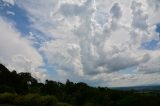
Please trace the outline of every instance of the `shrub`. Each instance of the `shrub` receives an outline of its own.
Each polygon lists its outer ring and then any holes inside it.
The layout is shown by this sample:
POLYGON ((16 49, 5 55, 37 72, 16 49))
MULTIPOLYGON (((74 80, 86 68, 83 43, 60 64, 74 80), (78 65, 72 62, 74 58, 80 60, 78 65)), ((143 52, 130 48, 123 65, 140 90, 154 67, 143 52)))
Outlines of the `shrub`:
POLYGON ((26 94, 28 95, 18 96, 15 100, 15 104, 25 106, 37 106, 35 105, 40 106, 55 106, 56 105, 58 101, 56 97, 54 96, 48 96, 50 95, 46 96, 42 96, 38 94, 26 94))
POLYGON ((57 103, 56 106, 73 106, 67 103, 64 103, 60 102, 62 103, 57 103))
POLYGON ((56 97, 54 96, 46 95, 48 96, 41 96, 41 97, 37 99, 37 103, 40 103, 40 105, 45 106, 55 106, 56 105, 58 101, 56 97))
MULTIPOLYGON (((102 106, 100 104, 90 103, 85 103, 84 106, 102 106)), ((107 106, 108 106, 108 105, 107 104, 107 106)))
POLYGON ((37 100, 35 99, 39 97, 39 95, 37 94, 26 94, 28 95, 19 96, 16 98, 14 103, 18 105, 29 106, 33 106, 37 105, 35 100, 37 100))
POLYGON ((23 96, 18 95, 14 100, 13 104, 20 105, 24 104, 23 103, 23 96))
POLYGON ((1 94, 0 95, 0 101, 1 105, 3 103, 11 103, 12 104, 14 100, 17 96, 16 94, 10 93, 3 93, 1 94))

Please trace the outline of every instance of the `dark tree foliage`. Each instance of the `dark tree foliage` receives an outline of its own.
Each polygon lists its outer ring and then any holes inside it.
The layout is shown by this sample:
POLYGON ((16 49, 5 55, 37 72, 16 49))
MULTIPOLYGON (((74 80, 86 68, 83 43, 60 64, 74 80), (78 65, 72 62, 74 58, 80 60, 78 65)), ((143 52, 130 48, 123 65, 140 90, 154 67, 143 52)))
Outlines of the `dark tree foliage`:
POLYGON ((102 87, 91 87, 86 84, 87 83, 80 82, 78 83, 74 83, 69 80, 67 80, 65 84, 58 82, 50 80, 46 80, 44 84, 39 82, 34 78, 33 78, 31 74, 27 72, 18 73, 15 71, 10 72, 4 65, 0 64, 0 105, 1 103, 27 106, 36 106, 34 105, 43 106, 160 106, 160 93, 142 93, 144 92, 138 93, 134 91, 122 91, 114 90, 102 87), (9 93, 4 93, 7 92, 9 93))

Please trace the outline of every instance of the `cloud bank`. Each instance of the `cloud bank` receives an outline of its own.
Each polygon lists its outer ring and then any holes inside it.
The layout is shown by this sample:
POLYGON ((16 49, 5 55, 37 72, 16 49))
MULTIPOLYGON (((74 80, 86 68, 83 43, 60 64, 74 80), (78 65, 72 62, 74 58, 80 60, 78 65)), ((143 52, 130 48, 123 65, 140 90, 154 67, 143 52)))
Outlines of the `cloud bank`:
POLYGON ((39 78, 41 76, 42 79, 46 76, 44 72, 44 70, 40 69, 40 66, 43 66, 44 63, 43 62, 41 55, 31 46, 29 41, 28 41, 22 37, 21 36, 19 32, 14 28, 12 23, 7 21, 6 19, 2 18, 0 18, 0 25, 1 23, 0 30, 0 50, 0 62, 1 62, 6 65, 12 70, 16 70, 15 69, 19 72, 23 72, 25 71, 32 72, 32 73, 34 76, 39 78), (38 70, 40 71, 37 71, 38 70))
MULTIPOLYGON (((38 52, 42 53, 48 64, 54 67, 56 71, 58 76, 57 80, 64 81, 68 78, 75 81, 84 81, 88 83, 93 85, 106 86, 123 86, 156 83, 160 80, 160 50, 157 45, 153 45, 155 49, 148 49, 151 44, 152 46, 152 41, 158 42, 158 32, 156 32, 157 25, 159 22, 160 14, 160 9, 159 0, 153 0, 152 2, 149 0, 80 0, 47 0, 49 1, 39 0, 40 1, 32 0, 29 1, 25 0, 16 0, 15 4, 24 9, 28 13, 27 15, 31 23, 31 27, 41 32, 44 39, 49 37, 51 39, 41 42, 38 52), (142 46, 147 43, 149 46, 142 46)), ((34 51, 33 48, 27 47, 28 49, 34 57, 35 58, 31 64, 35 65, 37 67, 42 65, 43 61, 35 49, 34 51)), ((30 53, 26 54, 30 57, 30 53)), ((22 55, 24 61, 25 58, 22 55)), ((17 45, 17 47, 22 48, 17 45)), ((17 57, 21 58, 21 56, 17 57)))

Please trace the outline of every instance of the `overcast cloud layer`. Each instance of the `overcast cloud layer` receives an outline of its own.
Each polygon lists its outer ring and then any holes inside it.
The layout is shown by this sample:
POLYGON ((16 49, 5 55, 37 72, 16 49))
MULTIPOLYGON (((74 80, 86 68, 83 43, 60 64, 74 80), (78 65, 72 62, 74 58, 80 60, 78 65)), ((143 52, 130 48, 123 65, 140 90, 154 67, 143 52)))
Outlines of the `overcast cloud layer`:
MULTIPOLYGON (((0 60, 11 68, 23 71, 29 70, 31 72, 36 76, 43 79, 48 78, 64 82, 66 79, 70 79, 76 82, 79 81, 84 81, 90 85, 99 86, 126 86, 150 84, 159 84, 160 78, 160 47, 159 32, 156 30, 160 21, 160 0, 46 0, 48 1, 40 0, 1 0, 10 6, 14 6, 15 5, 24 10, 27 17, 30 23, 29 27, 33 30, 24 36, 14 26, 13 22, 7 21, 5 17, 0 16, 0 60), (54 70, 44 68, 49 66, 54 70), (34 46, 38 44, 38 47, 34 46)), ((8 11, 8 14, 15 15, 14 11, 8 11)))

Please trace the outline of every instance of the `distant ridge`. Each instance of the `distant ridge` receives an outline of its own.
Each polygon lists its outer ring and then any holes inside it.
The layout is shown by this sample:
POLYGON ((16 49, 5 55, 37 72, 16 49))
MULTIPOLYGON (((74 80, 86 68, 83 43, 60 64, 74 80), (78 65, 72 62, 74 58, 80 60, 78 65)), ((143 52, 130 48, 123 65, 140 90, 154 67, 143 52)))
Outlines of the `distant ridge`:
POLYGON ((138 86, 124 87, 110 87, 111 89, 120 90, 128 91, 132 90, 141 91, 160 91, 160 85, 141 85, 143 86, 138 86))

